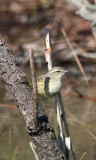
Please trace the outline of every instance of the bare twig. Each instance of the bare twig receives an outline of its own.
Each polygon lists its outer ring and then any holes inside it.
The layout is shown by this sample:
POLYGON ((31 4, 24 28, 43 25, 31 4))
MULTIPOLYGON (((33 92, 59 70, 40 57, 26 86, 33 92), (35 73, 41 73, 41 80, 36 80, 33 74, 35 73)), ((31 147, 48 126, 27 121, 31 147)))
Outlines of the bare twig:
POLYGON ((85 152, 80 159, 81 160, 83 159, 86 154, 86 152, 85 152))
POLYGON ((17 155, 19 148, 17 144, 13 153, 12 160, 15 160, 16 159, 16 155, 17 155))
MULTIPOLYGON (((70 137, 70 132, 69 131, 67 122, 65 113, 64 108, 64 107, 62 99, 60 91, 58 94, 58 98, 59 100, 62 113, 62 116, 64 121, 66 132, 68 137, 70 137)), ((47 36, 46 41, 46 47, 49 46, 47 47, 51 48, 51 44, 51 40, 47 40, 47 38, 51 39, 49 38, 51 37, 47 36), (47 45, 47 43, 49 43, 50 41, 50 44, 47 45)), ((72 140, 71 142, 71 149, 74 160, 76 160, 76 154, 75 154, 72 144, 72 140)), ((53 67, 55 63, 54 61, 54 58, 52 56, 53 56, 52 53, 52 48, 51 50, 50 48, 51 54, 49 51, 49 56, 51 56, 52 57, 51 64, 53 61, 53 67)), ((58 118, 57 116, 57 120, 60 120, 58 121, 58 125, 60 122, 61 126, 59 126, 59 131, 62 125, 61 120, 61 119, 59 114, 61 114, 59 113, 56 114, 59 115, 59 119, 58 118)), ((55 103, 56 111, 59 111, 59 109, 57 109, 58 103, 56 95, 55 97, 55 103)), ((61 136, 63 144, 64 145, 65 145, 64 136, 63 138, 63 132, 61 129, 62 134, 60 133, 58 133, 62 135, 62 136, 61 136)), ((51 58, 47 58, 49 59, 45 58, 47 59, 47 62, 49 62, 48 64, 50 64, 49 60, 50 61, 51 58)), ((47 28, 47 34, 49 34, 49 30, 47 28)), ((68 156, 67 158, 69 158, 69 153, 68 156)), ((49 66, 48 66, 49 68, 51 67, 49 66)), ((45 56, 46 58, 46 53, 45 56)), ((51 65, 52 67, 52 64, 51 65)), ((65 149, 64 150, 65 152, 65 149)), ((68 150, 67 151, 68 153, 68 150)))
MULTIPOLYGON (((81 93, 78 91, 78 93, 74 94, 76 93, 70 92, 65 93, 68 94, 72 96, 81 98, 92 102, 95 103, 96 106, 96 100, 93 100, 93 98, 85 96, 81 93)), ((76 89, 73 91, 77 92, 76 89)))
MULTIPOLYGON (((60 147, 63 151, 65 154, 65 145, 63 132, 62 127, 61 119, 60 115, 60 111, 58 103, 57 96, 55 96, 54 99, 55 106, 57 115, 57 120, 59 132, 59 138, 60 142, 59 140, 60 147)), ((48 62, 48 70, 49 70, 54 66, 53 62, 53 58, 52 55, 53 57, 52 53, 51 42, 49 31, 49 29, 46 29, 46 47, 45 54, 46 62, 48 62)))
POLYGON ((32 149, 35 156, 36 160, 40 160, 39 159, 36 153, 34 147, 34 143, 33 145, 32 141, 29 143, 31 148, 32 149))
POLYGON ((66 116, 63 103, 62 98, 60 93, 58 93, 58 97, 60 104, 60 105, 62 112, 62 117, 64 121, 65 127, 66 132, 68 137, 70 137, 71 145, 70 143, 72 153, 74 160, 78 159, 76 157, 76 156, 73 146, 70 133, 67 122, 66 117, 66 116))
POLYGON ((55 95, 54 100, 56 110, 57 120, 59 132, 59 145, 61 149, 62 149, 65 154, 66 154, 65 151, 65 140, 63 132, 62 124, 61 117, 60 110, 58 102, 58 97, 56 96, 55 95))
POLYGON ((37 86, 36 77, 35 66, 34 53, 33 49, 29 49, 30 62, 30 66, 32 78, 32 79, 33 93, 32 91, 33 95, 33 99, 34 111, 34 121, 36 128, 38 125, 38 104, 37 91, 37 86))

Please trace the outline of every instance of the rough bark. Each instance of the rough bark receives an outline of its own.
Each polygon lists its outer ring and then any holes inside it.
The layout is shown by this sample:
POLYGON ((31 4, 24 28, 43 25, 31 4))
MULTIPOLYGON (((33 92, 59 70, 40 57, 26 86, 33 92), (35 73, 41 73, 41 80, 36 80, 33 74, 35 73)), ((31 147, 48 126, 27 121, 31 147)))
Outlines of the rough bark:
POLYGON ((25 122, 27 131, 29 134, 33 143, 34 143, 36 147, 40 157, 43 160, 65 160, 65 156, 64 155, 60 150, 57 143, 56 138, 53 127, 49 124, 48 119, 39 106, 38 105, 39 110, 38 121, 38 129, 36 125, 35 127, 34 118, 34 112, 33 97, 31 88, 28 86, 25 74, 21 71, 21 69, 16 66, 14 58, 11 54, 10 50, 2 39, 0 36, 0 77, 4 84, 9 94, 11 100, 14 101, 15 105, 17 106, 20 113, 23 117, 25 122))

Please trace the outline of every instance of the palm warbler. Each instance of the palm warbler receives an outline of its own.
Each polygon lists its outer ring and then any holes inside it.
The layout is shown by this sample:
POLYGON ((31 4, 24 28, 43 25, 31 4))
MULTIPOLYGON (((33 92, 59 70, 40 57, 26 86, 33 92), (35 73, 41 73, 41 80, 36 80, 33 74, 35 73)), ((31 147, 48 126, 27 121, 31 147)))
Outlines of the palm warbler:
MULTIPOLYGON (((62 84, 62 78, 65 73, 69 71, 67 70, 62 69, 64 68, 59 67, 55 67, 53 68, 47 73, 38 77, 37 80, 37 82, 38 94, 44 97, 54 96, 56 94, 60 91, 62 84)), ((29 82, 30 85, 33 85, 31 84, 33 83, 29 82)))

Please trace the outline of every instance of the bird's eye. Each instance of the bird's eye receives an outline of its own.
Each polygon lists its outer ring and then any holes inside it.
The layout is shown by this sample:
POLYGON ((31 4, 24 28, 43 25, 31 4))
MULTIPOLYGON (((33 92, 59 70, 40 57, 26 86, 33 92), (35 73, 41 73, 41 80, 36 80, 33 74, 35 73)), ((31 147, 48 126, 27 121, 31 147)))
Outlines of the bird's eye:
POLYGON ((60 73, 62 71, 57 71, 57 73, 60 73))

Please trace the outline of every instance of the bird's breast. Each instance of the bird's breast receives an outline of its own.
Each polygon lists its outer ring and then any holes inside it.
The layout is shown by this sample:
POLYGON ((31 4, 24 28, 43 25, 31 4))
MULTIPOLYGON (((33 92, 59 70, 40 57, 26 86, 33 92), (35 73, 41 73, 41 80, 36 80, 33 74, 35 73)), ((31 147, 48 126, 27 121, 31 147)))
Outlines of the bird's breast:
POLYGON ((58 93, 60 89, 62 84, 60 79, 58 80, 59 79, 55 80, 51 80, 50 78, 46 78, 45 81, 41 82, 37 82, 38 90, 38 94, 46 97, 47 96, 53 96, 57 93, 58 93))
POLYGON ((61 81, 57 79, 58 80, 52 81, 50 81, 49 84, 49 91, 50 95, 54 95, 54 94, 58 93, 61 88, 62 83, 61 82, 61 81))

